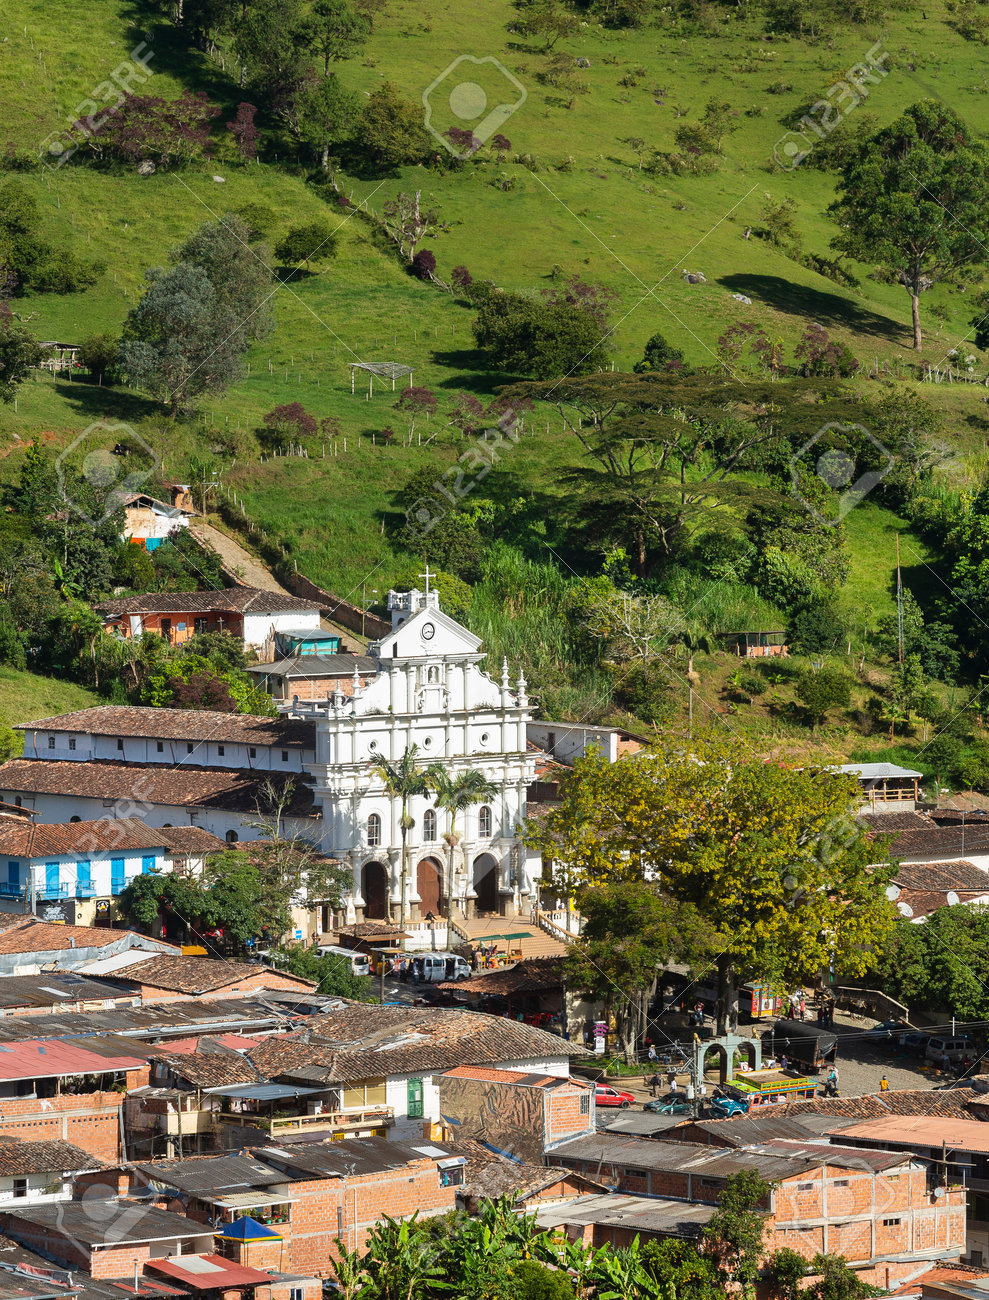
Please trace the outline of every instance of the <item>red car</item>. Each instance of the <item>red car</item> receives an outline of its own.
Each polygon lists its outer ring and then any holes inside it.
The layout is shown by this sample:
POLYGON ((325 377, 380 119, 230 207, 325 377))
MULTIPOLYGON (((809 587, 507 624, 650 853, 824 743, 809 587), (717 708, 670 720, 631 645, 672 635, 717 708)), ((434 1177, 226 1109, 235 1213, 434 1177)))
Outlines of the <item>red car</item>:
POLYGON ((633 1094, 598 1083, 595 1088, 595 1101, 597 1106, 604 1106, 619 1107, 623 1109, 628 1108, 635 1100, 633 1094))

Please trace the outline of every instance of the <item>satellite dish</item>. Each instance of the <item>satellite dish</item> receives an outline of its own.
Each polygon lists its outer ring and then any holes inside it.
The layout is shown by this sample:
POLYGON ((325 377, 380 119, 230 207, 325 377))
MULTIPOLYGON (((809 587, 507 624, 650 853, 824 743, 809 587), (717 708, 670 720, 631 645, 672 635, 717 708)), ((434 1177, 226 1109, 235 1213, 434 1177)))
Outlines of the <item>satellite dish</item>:
POLYGON ((885 896, 889 901, 895 902, 899 897, 901 892, 900 887, 894 884, 891 884, 886 887, 885 896))
POLYGON ((905 903, 901 902, 896 905, 900 914, 900 915, 908 919, 913 917, 914 913, 912 907, 905 903))
POLYGON ((958 894, 953 890, 947 892, 946 901, 948 906, 954 906, 960 903, 960 899, 958 894))
POLYGON ((933 1191, 933 1196, 936 1198, 942 1198, 945 1194, 946 1189, 942 1186, 938 1186, 933 1191))

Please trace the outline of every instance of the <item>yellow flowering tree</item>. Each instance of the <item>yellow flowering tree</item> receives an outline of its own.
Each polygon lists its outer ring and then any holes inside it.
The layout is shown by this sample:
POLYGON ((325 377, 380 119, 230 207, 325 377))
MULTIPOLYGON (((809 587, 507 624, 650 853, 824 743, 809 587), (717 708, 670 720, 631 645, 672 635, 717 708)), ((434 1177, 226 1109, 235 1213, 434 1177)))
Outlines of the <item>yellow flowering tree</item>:
POLYGON ((717 967, 719 1032, 725 1032, 738 985, 753 978, 792 987, 812 978, 831 962, 846 975, 862 975, 872 964, 872 945, 879 946, 893 922, 893 910, 883 891, 894 869, 869 865, 884 858, 855 819, 856 783, 852 778, 819 768, 798 768, 762 758, 722 734, 710 731, 692 739, 670 738, 612 764, 595 752, 578 762, 563 782, 561 803, 526 828, 526 843, 540 850, 559 894, 578 899, 596 886, 635 881, 652 882, 657 891, 708 925, 717 967))

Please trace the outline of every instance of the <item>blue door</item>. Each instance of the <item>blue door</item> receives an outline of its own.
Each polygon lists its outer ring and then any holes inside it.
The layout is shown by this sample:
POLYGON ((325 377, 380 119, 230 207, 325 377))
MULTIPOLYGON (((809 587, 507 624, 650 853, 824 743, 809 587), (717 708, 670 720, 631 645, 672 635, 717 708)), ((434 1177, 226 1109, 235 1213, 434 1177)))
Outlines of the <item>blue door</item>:
POLYGON ((92 893, 92 880, 91 861, 87 860, 80 860, 77 864, 77 888, 79 896, 84 896, 92 893))
POLYGON ((144 856, 142 859, 142 874, 147 874, 153 871, 155 864, 155 860, 154 856, 144 856))
POLYGON ((8 861, 7 866, 7 884, 5 893, 10 896, 14 896, 20 892, 20 878, 19 863, 16 861, 8 861))
POLYGON ((125 886, 125 860, 122 858, 113 858, 111 861, 111 893, 115 895, 121 893, 125 886))
POLYGON ((56 862, 46 862, 45 867, 45 894, 49 897, 57 897, 59 892, 59 864, 56 862))

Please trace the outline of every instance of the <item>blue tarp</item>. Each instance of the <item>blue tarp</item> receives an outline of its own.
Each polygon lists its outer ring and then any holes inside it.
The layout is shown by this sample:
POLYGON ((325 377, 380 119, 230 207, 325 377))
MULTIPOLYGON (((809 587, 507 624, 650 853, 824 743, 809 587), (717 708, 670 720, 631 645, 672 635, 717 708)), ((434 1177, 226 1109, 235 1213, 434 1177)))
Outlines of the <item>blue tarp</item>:
POLYGON ((246 1241, 272 1239, 281 1239, 282 1234, 260 1223, 250 1216, 244 1216, 225 1226, 222 1232, 218 1234, 222 1239, 229 1240, 246 1241))

